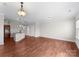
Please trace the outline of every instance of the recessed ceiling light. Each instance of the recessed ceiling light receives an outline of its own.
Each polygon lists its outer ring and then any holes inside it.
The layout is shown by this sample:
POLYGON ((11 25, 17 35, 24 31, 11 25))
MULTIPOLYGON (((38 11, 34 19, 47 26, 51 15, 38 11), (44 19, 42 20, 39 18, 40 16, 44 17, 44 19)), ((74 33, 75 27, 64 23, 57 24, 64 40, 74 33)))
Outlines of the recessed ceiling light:
POLYGON ((53 18, 49 16, 48 18, 53 18))
POLYGON ((68 12, 71 12, 71 9, 69 9, 68 12))
POLYGON ((8 5, 6 4, 8 3, 3 3, 4 6, 8 5))

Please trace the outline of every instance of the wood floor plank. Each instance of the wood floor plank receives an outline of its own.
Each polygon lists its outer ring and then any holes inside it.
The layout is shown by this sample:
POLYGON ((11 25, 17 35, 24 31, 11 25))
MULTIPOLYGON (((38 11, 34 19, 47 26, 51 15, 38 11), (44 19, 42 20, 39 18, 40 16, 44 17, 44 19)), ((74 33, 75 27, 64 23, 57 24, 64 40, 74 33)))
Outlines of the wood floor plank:
POLYGON ((25 36, 27 37, 21 41, 14 44, 10 46, 0 46, 0 56, 4 56, 5 58, 5 56, 14 57, 26 57, 24 56, 29 57, 37 57, 40 56, 38 57, 42 56, 40 57, 48 56, 46 57, 53 56, 55 57, 60 56, 70 56, 68 57, 75 56, 73 57, 79 56, 79 51, 75 43, 74 42, 70 42, 59 40, 47 38, 40 37, 38 38, 25 36))

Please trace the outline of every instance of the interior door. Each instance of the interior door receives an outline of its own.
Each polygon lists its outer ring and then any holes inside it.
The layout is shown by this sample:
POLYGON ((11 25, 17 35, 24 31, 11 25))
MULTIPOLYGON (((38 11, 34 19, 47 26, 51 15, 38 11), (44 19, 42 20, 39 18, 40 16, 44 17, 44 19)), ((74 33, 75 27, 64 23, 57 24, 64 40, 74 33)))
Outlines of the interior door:
POLYGON ((10 46, 14 44, 14 40, 15 39, 11 38, 10 25, 4 25, 4 45, 10 46))
POLYGON ((10 38, 10 25, 4 25, 4 36, 5 40, 6 38, 10 38))

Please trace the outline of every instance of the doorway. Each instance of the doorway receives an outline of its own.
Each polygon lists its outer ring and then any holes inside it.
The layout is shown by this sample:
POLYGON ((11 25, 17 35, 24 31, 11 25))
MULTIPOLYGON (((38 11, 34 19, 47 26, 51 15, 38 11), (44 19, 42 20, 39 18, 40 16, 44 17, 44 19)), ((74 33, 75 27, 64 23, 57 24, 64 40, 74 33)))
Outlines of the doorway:
POLYGON ((4 45, 7 46, 11 46, 15 44, 15 42, 13 38, 11 36, 10 25, 4 25, 4 45))

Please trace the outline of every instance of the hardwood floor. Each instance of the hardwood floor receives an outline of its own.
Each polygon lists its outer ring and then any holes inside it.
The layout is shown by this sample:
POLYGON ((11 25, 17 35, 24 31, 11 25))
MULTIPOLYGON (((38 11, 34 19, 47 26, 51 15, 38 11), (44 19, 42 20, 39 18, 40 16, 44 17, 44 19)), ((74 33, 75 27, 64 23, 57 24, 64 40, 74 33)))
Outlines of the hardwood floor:
POLYGON ((19 42, 18 42, 15 44, 11 46, 0 46, 0 56, 10 56, 15 57, 13 56, 17 57, 21 57, 25 56, 30 57, 36 57, 34 56, 39 57, 37 56, 41 57, 40 56, 42 57, 47 56, 45 57, 54 56, 54 57, 61 56, 71 56, 69 57, 74 56, 79 56, 79 51, 74 42, 70 42, 58 40, 46 38, 40 37, 39 38, 31 37, 27 36, 26 38, 19 42))
POLYGON ((15 42, 13 38, 11 37, 12 38, 8 37, 10 38, 5 38, 4 45, 9 47, 15 45, 15 42))

